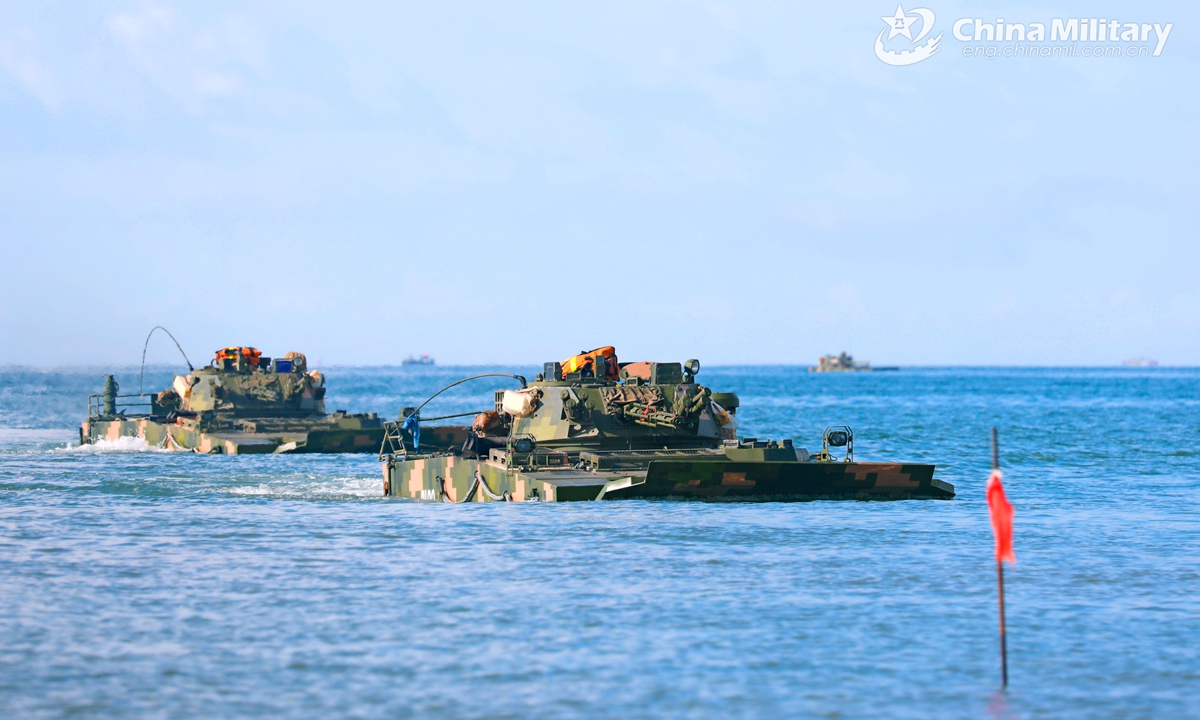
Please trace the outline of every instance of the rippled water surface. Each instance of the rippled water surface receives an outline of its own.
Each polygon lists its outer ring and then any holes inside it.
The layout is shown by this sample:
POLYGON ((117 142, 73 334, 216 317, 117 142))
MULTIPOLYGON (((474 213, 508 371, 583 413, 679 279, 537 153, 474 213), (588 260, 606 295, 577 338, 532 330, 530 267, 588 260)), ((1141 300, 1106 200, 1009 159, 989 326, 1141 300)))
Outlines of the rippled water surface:
MULTIPOLYGON (((7 717, 762 717, 1200 717, 1200 370, 913 370, 865 375, 814 375, 792 367, 704 368, 701 381, 742 396, 742 433, 818 446, 822 427, 843 422, 855 427, 859 459, 932 461, 960 493, 955 501, 850 502, 744 505, 645 502, 439 505, 382 499, 380 470, 373 456, 202 456, 161 453, 136 445, 72 448, 87 393, 100 390, 99 371, 0 369, 0 600, 0 715, 7 717), (1009 497, 1016 506, 1016 565, 1008 569, 1010 692, 999 694, 995 571, 982 489, 989 461, 988 430, 998 426, 1009 497)), ((395 412, 474 369, 332 368, 329 410, 395 412)), ((486 407, 496 383, 459 387, 437 402, 448 413, 486 407)), ((148 372, 146 387, 164 387, 170 371, 148 372)), ((136 368, 119 376, 124 390, 137 390, 136 368)))

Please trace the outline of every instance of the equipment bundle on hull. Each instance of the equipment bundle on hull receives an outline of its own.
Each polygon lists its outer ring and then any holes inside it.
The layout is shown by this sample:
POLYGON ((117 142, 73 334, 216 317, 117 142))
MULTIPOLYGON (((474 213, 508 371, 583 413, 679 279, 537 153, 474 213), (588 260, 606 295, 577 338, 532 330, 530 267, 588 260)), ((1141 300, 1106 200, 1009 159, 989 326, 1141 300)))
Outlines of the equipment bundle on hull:
POLYGON ((445 502, 492 501, 558 501, 642 498, 753 501, 832 499, 952 498, 954 486, 933 477, 934 464, 855 462, 852 430, 844 425, 825 429, 821 451, 813 455, 789 441, 763 441, 737 437, 737 395, 712 391, 696 382, 699 361, 620 363, 612 346, 578 354, 561 363, 548 363, 531 384, 518 375, 519 389, 497 391, 493 408, 479 412, 470 427, 440 426, 421 429, 421 407, 404 409, 398 422, 387 422, 380 453, 386 496, 445 502))
POLYGON ((285 357, 273 360, 252 347, 231 347, 218 351, 210 365, 175 377, 171 388, 152 394, 120 395, 117 383, 111 375, 106 376, 104 393, 89 396, 89 416, 80 429, 80 444, 131 436, 163 449, 210 454, 247 454, 301 452, 373 452, 383 440, 383 426, 375 414, 350 414, 340 411, 326 415, 324 378, 319 371, 308 371, 304 354, 289 352, 285 357))

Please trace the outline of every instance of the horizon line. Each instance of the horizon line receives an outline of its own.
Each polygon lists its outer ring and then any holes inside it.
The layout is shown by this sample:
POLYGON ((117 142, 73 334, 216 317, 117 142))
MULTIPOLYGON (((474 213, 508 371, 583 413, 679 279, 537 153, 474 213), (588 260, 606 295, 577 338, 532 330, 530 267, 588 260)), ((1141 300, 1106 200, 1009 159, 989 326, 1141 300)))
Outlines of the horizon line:
MULTIPOLYGON (((883 365, 860 371, 829 371, 815 374, 847 374, 897 371, 907 369, 919 370, 926 369, 1117 369, 1140 370, 1169 369, 1196 369, 1199 365, 1128 365, 1121 363, 1115 364, 914 364, 883 365)), ((541 363, 495 363, 445 364, 410 366, 388 363, 372 364, 333 363, 313 366, 311 370, 342 369, 394 369, 411 368, 416 372, 426 372, 431 369, 479 368, 541 368, 541 363)), ((34 365, 28 364, 0 364, 0 372, 26 370, 42 372, 60 370, 112 370, 141 369, 141 365, 57 364, 34 365)), ((817 366, 804 363, 751 363, 717 363, 701 366, 701 372, 706 368, 811 368, 817 366)), ((179 366, 173 363, 148 363, 143 367, 158 371, 179 366)))

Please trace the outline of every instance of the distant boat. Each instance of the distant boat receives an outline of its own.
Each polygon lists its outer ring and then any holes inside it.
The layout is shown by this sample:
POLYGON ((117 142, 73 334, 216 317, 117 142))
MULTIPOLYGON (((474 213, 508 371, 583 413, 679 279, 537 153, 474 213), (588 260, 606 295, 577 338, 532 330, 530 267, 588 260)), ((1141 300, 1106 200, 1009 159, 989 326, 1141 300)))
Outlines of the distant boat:
POLYGON ((1158 361, 1153 359, 1139 357, 1123 361, 1123 365, 1127 367, 1158 367, 1158 361))
POLYGON ((418 357, 410 355, 403 360, 400 365, 405 366, 418 365, 431 366, 435 365, 435 361, 428 353, 425 353, 418 357))
POLYGON ((809 372, 860 372, 883 371, 896 371, 898 367, 872 367, 869 362, 856 362, 851 355, 843 352, 838 355, 826 355, 819 359, 817 366, 808 367, 809 372))

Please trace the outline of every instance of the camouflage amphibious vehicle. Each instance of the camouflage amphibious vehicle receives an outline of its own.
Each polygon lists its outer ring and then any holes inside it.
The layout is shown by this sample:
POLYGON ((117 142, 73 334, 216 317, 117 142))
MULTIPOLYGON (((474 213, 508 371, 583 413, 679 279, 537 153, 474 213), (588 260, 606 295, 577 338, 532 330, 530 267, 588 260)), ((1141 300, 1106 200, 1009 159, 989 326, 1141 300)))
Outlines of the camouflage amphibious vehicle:
POLYGON ((210 365, 175 377, 172 387, 155 394, 121 395, 112 375, 106 376, 104 393, 89 396, 89 416, 80 429, 80 444, 131 436, 163 449, 211 454, 242 454, 299 452, 350 453, 374 452, 383 440, 383 424, 374 414, 348 414, 342 411, 326 415, 324 378, 319 372, 307 370, 305 356, 289 352, 285 358, 272 360, 251 347, 221 349, 210 365))
POLYGON ((765 501, 831 498, 864 499, 953 498, 954 486, 933 477, 934 465, 902 462, 855 462, 851 429, 841 425, 825 430, 821 452, 811 455, 788 440, 768 441, 737 437, 737 395, 710 391, 696 382, 700 362, 619 364, 612 348, 601 348, 558 363, 548 363, 532 384, 517 375, 521 388, 496 392, 494 407, 477 415, 471 428, 438 428, 438 440, 421 444, 420 408, 405 408, 400 421, 385 423, 385 437, 381 452, 385 495, 430 501, 455 502, 496 500, 553 501, 635 498, 693 499, 717 501, 765 501))
POLYGON ((871 362, 856 362, 853 357, 844 351, 837 356, 829 354, 820 358, 817 365, 808 368, 809 372, 861 372, 884 371, 897 371, 899 367, 872 367, 871 362))

